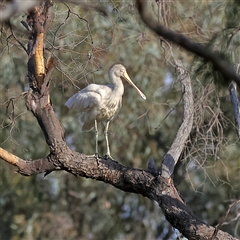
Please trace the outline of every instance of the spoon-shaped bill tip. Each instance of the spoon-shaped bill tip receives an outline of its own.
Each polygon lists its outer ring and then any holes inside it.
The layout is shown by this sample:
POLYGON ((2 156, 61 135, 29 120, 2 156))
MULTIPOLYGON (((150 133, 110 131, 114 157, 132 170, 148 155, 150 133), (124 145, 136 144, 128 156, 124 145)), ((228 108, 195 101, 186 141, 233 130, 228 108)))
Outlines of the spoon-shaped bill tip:
POLYGON ((142 93, 139 93, 141 97, 145 100, 146 100, 146 96, 141 92, 142 93))
POLYGON ((125 71, 123 75, 124 79, 134 88, 141 97, 142 97, 145 101, 146 97, 141 91, 132 81, 128 75, 126 71, 125 71))

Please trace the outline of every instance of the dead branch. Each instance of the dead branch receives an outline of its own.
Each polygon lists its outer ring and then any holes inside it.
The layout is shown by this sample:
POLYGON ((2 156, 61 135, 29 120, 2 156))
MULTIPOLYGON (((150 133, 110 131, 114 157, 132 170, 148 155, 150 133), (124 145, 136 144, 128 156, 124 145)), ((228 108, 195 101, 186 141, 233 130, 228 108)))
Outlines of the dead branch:
POLYGON ((183 121, 171 146, 169 150, 166 155, 165 155, 162 163, 162 167, 161 176, 164 177, 169 177, 173 174, 174 168, 177 163, 180 156, 184 148, 186 142, 192 129, 193 121, 193 115, 194 109, 193 96, 191 84, 191 80, 189 75, 182 65, 181 61, 176 61, 176 68, 178 77, 178 81, 179 81, 182 87, 183 101, 184 106, 183 121))

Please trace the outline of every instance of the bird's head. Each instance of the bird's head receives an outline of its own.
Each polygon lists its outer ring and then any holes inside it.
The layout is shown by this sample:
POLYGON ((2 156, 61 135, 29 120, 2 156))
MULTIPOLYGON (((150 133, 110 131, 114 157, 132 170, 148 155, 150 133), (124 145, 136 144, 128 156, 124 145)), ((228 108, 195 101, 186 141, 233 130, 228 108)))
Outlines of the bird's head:
POLYGON ((119 78, 124 77, 124 76, 126 72, 126 68, 121 64, 116 64, 112 66, 109 71, 110 76, 113 76, 119 78))
POLYGON ((110 69, 109 74, 110 78, 118 78, 118 79, 122 78, 126 80, 131 86, 135 88, 135 89, 138 93, 143 99, 146 99, 146 97, 137 87, 132 81, 129 76, 127 72, 125 67, 121 64, 116 64, 110 69))

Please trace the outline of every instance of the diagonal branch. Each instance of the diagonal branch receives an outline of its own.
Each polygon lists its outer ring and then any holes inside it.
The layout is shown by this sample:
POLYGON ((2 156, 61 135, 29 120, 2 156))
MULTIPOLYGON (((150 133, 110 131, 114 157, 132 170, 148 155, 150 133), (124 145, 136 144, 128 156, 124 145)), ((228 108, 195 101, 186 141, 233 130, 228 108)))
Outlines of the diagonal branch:
POLYGON ((240 78, 232 68, 231 65, 218 54, 203 46, 190 40, 190 39, 179 33, 174 32, 165 28, 158 23, 158 21, 152 18, 150 13, 149 13, 147 5, 148 5, 148 1, 144 0, 137 0, 138 10, 142 20, 150 29, 158 35, 167 39, 189 51, 203 58, 208 61, 212 62, 214 68, 223 74, 226 81, 234 80, 240 88, 240 78))

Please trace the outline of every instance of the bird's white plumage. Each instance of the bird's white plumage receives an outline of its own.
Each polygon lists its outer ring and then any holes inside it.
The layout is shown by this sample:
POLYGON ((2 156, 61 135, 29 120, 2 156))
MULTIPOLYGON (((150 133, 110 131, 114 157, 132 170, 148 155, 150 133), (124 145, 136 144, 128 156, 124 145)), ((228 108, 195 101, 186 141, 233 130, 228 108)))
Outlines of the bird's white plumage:
POLYGON ((79 121, 83 127, 81 128, 84 130, 90 130, 94 125, 94 121, 97 120, 97 122, 107 121, 111 121, 116 116, 119 111, 121 107, 122 97, 122 93, 116 92, 114 91, 114 87, 111 85, 104 85, 90 84, 85 88, 80 91, 69 98, 65 104, 69 108, 70 108, 79 112, 79 121))
MULTIPOLYGON (((140 96, 144 99, 146 99, 145 95, 136 87, 129 77, 124 66, 120 64, 116 64, 110 69, 109 73, 109 77, 113 84, 105 85, 91 84, 69 98, 65 104, 69 108, 75 110, 79 113, 79 121, 81 124, 83 130, 90 130, 94 125, 95 121, 100 122, 106 121, 107 123, 105 133, 106 131, 106 140, 108 144, 107 136, 108 126, 109 122, 113 120, 117 115, 122 105, 122 96, 124 92, 124 87, 122 82, 121 77, 128 81, 137 91, 140 96)), ((106 153, 110 155, 109 148, 106 153)))

